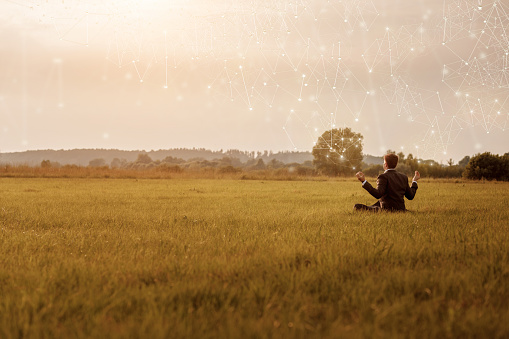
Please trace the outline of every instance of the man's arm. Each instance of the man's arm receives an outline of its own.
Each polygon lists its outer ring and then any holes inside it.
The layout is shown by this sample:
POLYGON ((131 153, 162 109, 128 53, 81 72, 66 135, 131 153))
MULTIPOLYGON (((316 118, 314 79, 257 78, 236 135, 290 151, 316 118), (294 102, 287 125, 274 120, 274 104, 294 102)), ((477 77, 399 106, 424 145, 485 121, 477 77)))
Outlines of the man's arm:
POLYGON ((373 188, 373 186, 366 180, 364 175, 362 172, 358 172, 356 175, 359 181, 363 182, 363 188, 367 190, 374 198, 379 199, 385 194, 387 187, 387 179, 382 175, 378 176, 377 181, 377 188, 373 188))
POLYGON ((414 197, 418 188, 417 182, 420 178, 420 175, 418 171, 415 171, 415 174, 413 178, 412 185, 410 186, 407 185, 407 187, 405 193, 405 197, 409 200, 413 200, 414 197))

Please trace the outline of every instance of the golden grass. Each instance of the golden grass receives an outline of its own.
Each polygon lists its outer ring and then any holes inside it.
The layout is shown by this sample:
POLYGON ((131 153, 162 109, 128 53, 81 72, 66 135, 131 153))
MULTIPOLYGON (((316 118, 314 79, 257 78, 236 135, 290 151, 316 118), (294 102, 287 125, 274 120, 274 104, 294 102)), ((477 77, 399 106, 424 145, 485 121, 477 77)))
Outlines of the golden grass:
POLYGON ((422 181, 415 200, 406 203, 411 213, 381 214, 353 213, 353 203, 370 203, 374 201, 355 180, 311 181, 219 180, 175 178, 162 180, 153 179, 0 178, 0 338, 138 337, 149 338, 187 337, 292 337, 296 338, 391 337, 507 337, 509 333, 507 301, 509 297, 509 232, 507 204, 509 183, 422 181))

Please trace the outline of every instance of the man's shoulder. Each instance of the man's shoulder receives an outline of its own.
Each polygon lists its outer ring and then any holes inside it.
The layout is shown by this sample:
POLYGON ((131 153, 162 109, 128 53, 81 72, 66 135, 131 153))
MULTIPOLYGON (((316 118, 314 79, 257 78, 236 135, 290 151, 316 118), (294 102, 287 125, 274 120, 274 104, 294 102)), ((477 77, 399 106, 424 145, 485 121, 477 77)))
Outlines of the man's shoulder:
POLYGON ((396 170, 390 170, 383 174, 391 176, 396 176, 408 180, 408 176, 405 174, 396 170))

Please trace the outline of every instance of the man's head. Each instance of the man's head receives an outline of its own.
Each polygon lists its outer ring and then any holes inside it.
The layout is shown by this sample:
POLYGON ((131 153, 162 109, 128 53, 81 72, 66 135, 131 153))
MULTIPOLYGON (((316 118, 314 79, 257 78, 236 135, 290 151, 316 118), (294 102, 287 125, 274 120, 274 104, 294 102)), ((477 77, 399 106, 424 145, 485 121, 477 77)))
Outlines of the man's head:
POLYGON ((393 153, 389 153, 391 154, 386 154, 384 157, 384 167, 386 170, 389 169, 395 169, 398 163, 399 158, 398 155, 397 155, 393 153))

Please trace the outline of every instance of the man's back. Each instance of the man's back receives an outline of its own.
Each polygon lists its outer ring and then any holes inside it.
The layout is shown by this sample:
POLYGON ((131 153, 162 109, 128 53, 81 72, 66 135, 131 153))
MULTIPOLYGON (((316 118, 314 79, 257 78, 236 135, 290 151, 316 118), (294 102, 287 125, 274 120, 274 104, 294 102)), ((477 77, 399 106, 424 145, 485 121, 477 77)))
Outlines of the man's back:
POLYGON ((413 182, 411 188, 408 183, 408 178, 405 174, 400 173, 393 169, 389 169, 384 173, 379 175, 377 179, 377 188, 375 188, 367 181, 363 186, 371 195, 380 201, 380 207, 384 210, 405 210, 405 204, 404 197, 410 200, 414 198, 417 188, 417 183, 413 182))

